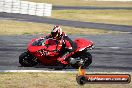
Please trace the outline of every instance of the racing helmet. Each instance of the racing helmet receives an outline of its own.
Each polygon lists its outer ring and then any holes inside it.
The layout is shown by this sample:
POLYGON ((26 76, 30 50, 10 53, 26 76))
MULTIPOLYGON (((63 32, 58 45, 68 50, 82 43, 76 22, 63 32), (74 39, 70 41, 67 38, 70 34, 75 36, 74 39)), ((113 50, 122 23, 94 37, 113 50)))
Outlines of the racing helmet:
POLYGON ((55 39, 57 39, 61 38, 62 32, 62 31, 61 27, 57 25, 56 27, 55 25, 51 32, 51 36, 55 39))

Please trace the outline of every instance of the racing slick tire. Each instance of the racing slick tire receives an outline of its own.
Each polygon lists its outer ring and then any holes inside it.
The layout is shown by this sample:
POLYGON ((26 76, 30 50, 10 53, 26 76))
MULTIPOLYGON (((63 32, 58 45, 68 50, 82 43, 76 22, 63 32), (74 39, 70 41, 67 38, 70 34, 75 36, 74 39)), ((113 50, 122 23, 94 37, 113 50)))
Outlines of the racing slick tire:
POLYGON ((37 59, 33 56, 28 53, 29 52, 26 52, 22 53, 19 57, 19 64, 20 62, 21 66, 28 67, 32 67, 38 64, 37 59))

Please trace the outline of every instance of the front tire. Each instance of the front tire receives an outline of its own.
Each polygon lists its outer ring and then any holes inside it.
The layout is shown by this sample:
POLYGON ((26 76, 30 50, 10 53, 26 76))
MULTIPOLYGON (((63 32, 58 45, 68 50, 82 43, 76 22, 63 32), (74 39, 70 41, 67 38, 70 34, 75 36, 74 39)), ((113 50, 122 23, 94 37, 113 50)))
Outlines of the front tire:
POLYGON ((73 64, 71 65, 72 67, 78 69, 81 65, 83 69, 84 67, 84 69, 88 67, 92 62, 92 55, 88 52, 81 52, 78 57, 82 59, 84 61, 83 65, 82 65, 78 63, 73 64))
POLYGON ((33 56, 28 53, 29 52, 26 52, 22 53, 19 57, 19 64, 20 62, 21 66, 28 67, 32 67, 38 64, 37 59, 33 56))

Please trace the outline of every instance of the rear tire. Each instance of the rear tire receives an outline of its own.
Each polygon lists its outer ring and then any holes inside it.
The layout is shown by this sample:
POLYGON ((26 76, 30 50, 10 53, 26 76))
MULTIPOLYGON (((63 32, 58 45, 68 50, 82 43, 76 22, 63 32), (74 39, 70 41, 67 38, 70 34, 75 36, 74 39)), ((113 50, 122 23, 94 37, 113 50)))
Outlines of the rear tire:
POLYGON ((78 63, 70 65, 74 68, 77 69, 81 66, 83 67, 81 68, 85 68, 84 69, 88 67, 92 62, 92 55, 88 52, 81 52, 78 57, 83 58, 81 59, 85 60, 84 65, 80 65, 78 63))
POLYGON ((20 62, 21 66, 28 67, 32 67, 38 64, 38 62, 37 62, 35 57, 31 55, 27 52, 22 53, 19 57, 19 64, 20 62))

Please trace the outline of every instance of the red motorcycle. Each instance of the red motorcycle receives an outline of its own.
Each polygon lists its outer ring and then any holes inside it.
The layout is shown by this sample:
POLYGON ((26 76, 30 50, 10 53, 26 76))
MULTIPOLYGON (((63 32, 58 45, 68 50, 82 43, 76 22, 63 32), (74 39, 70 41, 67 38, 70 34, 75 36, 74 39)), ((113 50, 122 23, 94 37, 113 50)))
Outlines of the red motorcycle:
POLYGON ((66 62, 65 64, 58 61, 58 58, 63 54, 64 50, 62 52, 61 49, 63 48, 63 44, 62 46, 59 46, 59 50, 56 50, 57 44, 56 40, 52 39, 53 38, 48 39, 44 38, 35 38, 31 40, 28 45, 27 50, 26 52, 22 53, 19 57, 19 62, 22 66, 26 67, 30 67, 34 66, 38 64, 42 64, 46 66, 57 66, 61 65, 64 69, 67 66, 72 66, 73 68, 77 68, 81 66, 85 68, 89 66, 92 62, 92 57, 90 53, 88 51, 93 48, 93 43, 92 41, 80 38, 79 38, 75 40, 74 39, 74 43, 75 43, 77 47, 75 51, 74 52, 70 52, 66 57, 65 62, 66 62))

